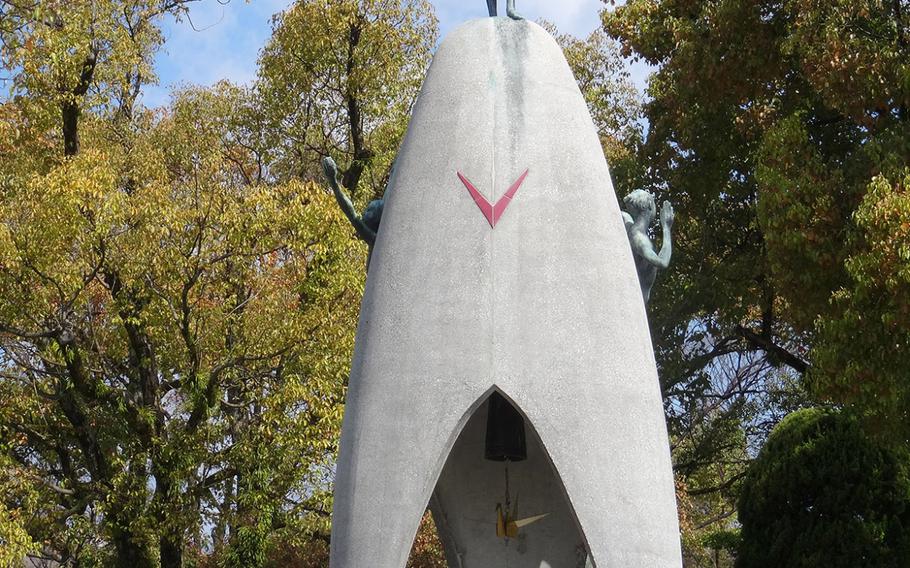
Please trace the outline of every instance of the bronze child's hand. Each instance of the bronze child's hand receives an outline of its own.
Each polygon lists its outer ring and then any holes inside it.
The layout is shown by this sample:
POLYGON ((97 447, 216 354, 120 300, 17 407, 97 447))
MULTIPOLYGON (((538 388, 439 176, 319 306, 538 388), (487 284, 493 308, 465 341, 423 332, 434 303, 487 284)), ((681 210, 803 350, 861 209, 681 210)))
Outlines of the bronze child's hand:
POLYGON ((669 229, 673 226, 675 218, 675 213, 671 203, 668 201, 664 201, 662 207, 660 216, 662 225, 665 229, 669 229))
POLYGON ((324 174, 327 179, 331 182, 333 180, 337 180, 337 165, 331 157, 324 157, 322 161, 322 165, 324 174))

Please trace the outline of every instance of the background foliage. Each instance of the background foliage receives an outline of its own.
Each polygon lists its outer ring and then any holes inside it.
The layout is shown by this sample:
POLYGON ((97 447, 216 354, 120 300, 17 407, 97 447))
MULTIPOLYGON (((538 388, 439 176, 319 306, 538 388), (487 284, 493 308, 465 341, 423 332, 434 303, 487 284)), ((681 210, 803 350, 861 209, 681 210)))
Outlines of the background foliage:
MULTIPOLYGON (((813 0, 633 0, 602 13, 605 29, 622 43, 624 53, 654 65, 645 112, 650 128, 638 157, 647 168, 639 183, 677 204, 679 240, 677 262, 651 303, 652 325, 665 393, 676 467, 689 498, 696 498, 695 533, 688 541, 704 542, 705 530, 735 530, 736 503, 742 478, 772 426, 793 409, 810 404, 837 404, 860 416, 866 432, 897 446, 906 446, 909 385, 904 365, 909 329, 903 304, 908 243, 906 214, 910 89, 907 45, 910 5, 906 0, 819 1, 813 0)), ((698 545, 686 550, 692 565, 717 565, 698 545)))
MULTIPOLYGON (((0 565, 16 565, 25 553, 69 566, 326 566, 330 536, 331 482, 366 253, 321 183, 320 157, 331 154, 340 164, 345 187, 360 207, 383 193, 421 81, 439 38, 433 8, 426 0, 298 0, 273 19, 273 35, 261 53, 258 76, 252 84, 179 89, 165 108, 142 107, 142 89, 156 80, 153 59, 163 46, 162 17, 187 18, 189 0, 0 0, 0 62, 13 88, 0 113, 0 565)), ((753 488, 774 478, 767 463, 798 463, 817 450, 843 458, 798 487, 802 496, 834 487, 848 464, 873 464, 864 495, 904 495, 899 462, 908 437, 910 312, 910 76, 908 0, 629 0, 619 7, 605 1, 600 28, 585 38, 572 37, 543 22, 563 49, 598 129, 619 196, 642 187, 677 207, 676 258, 655 289, 649 311, 672 445, 686 566, 774 565, 754 536, 788 534, 753 488), (645 97, 632 86, 623 56, 639 58, 655 68, 645 97), (839 407, 798 413, 767 438, 782 418, 802 407, 839 407)), ((416 537, 410 567, 445 565, 429 516, 416 537)), ((888 507, 871 500, 869 519, 888 507)), ((773 490, 795 490, 775 480, 773 490)))
POLYGON ((910 539, 906 530, 910 517, 910 462, 905 451, 895 451, 866 436, 855 417, 843 412, 819 409, 807 409, 790 414, 772 433, 744 482, 739 507, 739 517, 742 523, 742 543, 736 566, 741 568, 773 566, 788 567, 875 567, 904 566, 910 552, 910 539))

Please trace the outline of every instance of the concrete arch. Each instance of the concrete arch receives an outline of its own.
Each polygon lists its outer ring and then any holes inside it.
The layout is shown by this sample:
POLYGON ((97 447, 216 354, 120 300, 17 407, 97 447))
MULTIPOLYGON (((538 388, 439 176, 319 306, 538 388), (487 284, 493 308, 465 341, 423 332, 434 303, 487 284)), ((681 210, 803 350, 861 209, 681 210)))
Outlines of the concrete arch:
POLYGON ((440 472, 430 505, 450 568, 468 568, 492 566, 552 567, 583 568, 590 555, 588 543, 560 475, 534 425, 514 399, 500 387, 494 385, 477 400, 450 450, 444 467, 440 472), (525 462, 513 463, 491 462, 484 459, 483 449, 488 403, 493 393, 498 393, 524 417, 528 456, 525 462), (495 506, 502 503, 507 483, 510 497, 517 501, 519 518, 547 513, 548 517, 523 529, 517 539, 501 539, 495 535, 496 519, 495 506))

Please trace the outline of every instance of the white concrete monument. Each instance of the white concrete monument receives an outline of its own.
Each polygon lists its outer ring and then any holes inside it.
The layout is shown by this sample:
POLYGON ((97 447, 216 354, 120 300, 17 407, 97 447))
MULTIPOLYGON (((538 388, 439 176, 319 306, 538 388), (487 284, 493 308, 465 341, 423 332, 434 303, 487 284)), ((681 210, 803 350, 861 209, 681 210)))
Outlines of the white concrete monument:
POLYGON ((472 20, 451 33, 439 49, 422 89, 387 194, 363 303, 337 469, 331 552, 331 568, 403 568, 424 510, 431 505, 452 568, 571 568, 589 563, 601 568, 680 568, 681 558, 674 488, 665 421, 643 299, 626 232, 603 153, 586 105, 558 45, 539 25, 505 18, 472 20))

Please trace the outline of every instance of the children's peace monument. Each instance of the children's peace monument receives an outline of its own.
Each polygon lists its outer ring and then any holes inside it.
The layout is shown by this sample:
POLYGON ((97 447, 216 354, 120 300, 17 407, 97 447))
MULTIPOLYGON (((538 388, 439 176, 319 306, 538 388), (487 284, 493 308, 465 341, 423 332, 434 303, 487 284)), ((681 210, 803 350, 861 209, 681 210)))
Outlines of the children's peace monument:
MULTIPOLYGON (((510 3, 510 17, 473 20, 454 30, 439 48, 415 106, 410 125, 371 236, 374 240, 347 401, 337 470, 331 548, 331 568, 403 568, 424 511, 430 507, 451 568, 680 568, 681 558, 673 476, 660 390, 636 261, 598 136, 579 88, 559 47, 545 30, 518 17, 510 3)), ((666 229, 672 224, 672 208, 661 213, 666 229)), ((652 256, 665 267, 668 251, 652 256)))

